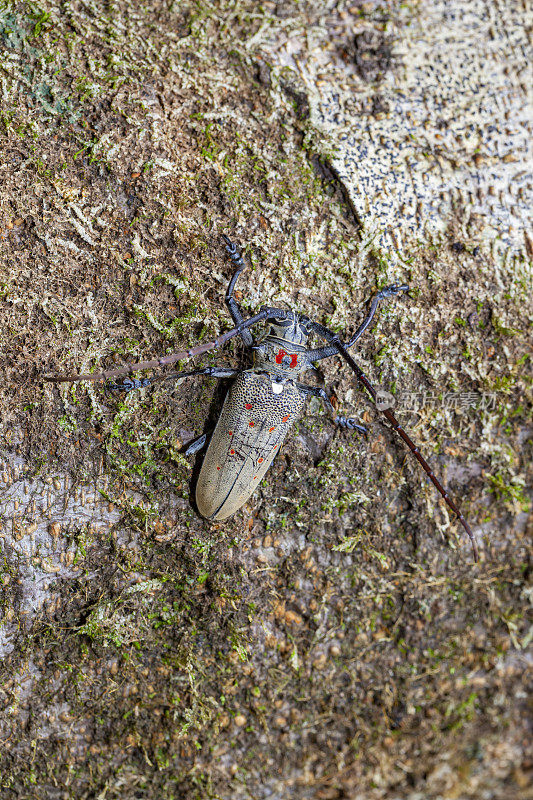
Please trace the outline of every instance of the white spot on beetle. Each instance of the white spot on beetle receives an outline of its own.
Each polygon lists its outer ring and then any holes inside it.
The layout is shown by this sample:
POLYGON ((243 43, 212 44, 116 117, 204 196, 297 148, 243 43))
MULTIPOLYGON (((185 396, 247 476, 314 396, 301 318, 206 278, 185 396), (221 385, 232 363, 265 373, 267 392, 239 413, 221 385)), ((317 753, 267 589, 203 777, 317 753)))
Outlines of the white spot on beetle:
POLYGON ((274 394, 279 394, 283 391, 283 387, 284 388, 282 383, 272 383, 272 390, 274 394))

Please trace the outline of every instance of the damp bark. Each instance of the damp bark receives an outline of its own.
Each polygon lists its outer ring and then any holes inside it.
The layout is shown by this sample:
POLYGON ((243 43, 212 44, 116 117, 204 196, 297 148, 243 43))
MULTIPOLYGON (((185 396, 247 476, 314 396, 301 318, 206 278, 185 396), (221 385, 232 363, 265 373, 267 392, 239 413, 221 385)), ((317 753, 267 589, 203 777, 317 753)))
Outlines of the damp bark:
MULTIPOLYGON (((2 58, 0 234, 0 458, 0 739, 0 793, 7 798, 263 798, 525 797, 529 790, 525 702, 530 643, 527 611, 530 372, 527 337, 531 247, 524 224, 527 117, 516 110, 524 93, 521 4, 491 2, 489 26, 476 3, 447 3, 457 52, 468 52, 463 74, 456 65, 442 5, 324 3, 95 3, 8 3, 0 12, 2 58), (191 501, 200 464, 185 460, 180 449, 216 421, 226 390, 209 377, 156 385, 125 395, 105 394, 99 385, 50 386, 39 379, 45 373, 110 369, 189 348, 231 328, 223 300, 231 268, 224 256, 223 232, 243 247, 247 261, 239 302, 250 316, 263 304, 294 308, 338 332, 354 333, 375 290, 394 282, 411 285, 410 300, 388 304, 354 355, 369 379, 395 399, 394 412, 449 487, 478 536, 482 560, 475 566, 452 518, 337 358, 324 365, 324 380, 342 414, 369 427, 369 440, 334 429, 318 403, 298 422, 259 489, 235 517, 218 525, 199 518, 191 501), (499 98, 490 113, 508 115, 507 130, 488 131, 487 108, 464 108, 469 87, 478 85, 476 53, 488 53, 499 98)), ((244 366, 242 347, 234 342, 196 364, 244 366)), ((479 103, 491 103, 486 79, 479 103)))

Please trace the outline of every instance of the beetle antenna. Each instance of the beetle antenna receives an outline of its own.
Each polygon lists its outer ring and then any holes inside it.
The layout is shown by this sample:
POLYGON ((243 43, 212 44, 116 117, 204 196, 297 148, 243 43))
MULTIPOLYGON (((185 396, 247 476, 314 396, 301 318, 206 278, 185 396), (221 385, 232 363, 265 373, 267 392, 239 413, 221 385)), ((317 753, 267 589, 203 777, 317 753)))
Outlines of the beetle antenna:
POLYGON ((181 360, 186 360, 212 350, 218 349, 230 339, 240 334, 255 324, 272 316, 272 308, 263 307, 259 313, 241 323, 234 328, 222 334, 212 341, 156 359, 131 364, 118 368, 95 373, 90 373, 63 375, 47 375, 42 377, 45 381, 54 383, 104 380, 130 374, 137 371, 167 366, 181 360))
POLYGON ((209 351, 218 349, 228 341, 259 322, 270 319, 286 319, 290 313, 284 310, 266 306, 262 306, 259 312, 247 320, 245 320, 232 329, 222 334, 212 341, 156 359, 131 364, 115 369, 94 373, 90 373, 63 375, 43 375, 43 380, 54 383, 105 380, 130 374, 137 371, 167 366, 182 360, 187 360, 209 351))
MULTIPOLYGON (((392 412, 387 409, 380 409, 393 428, 406 444, 450 509, 454 512, 469 538, 472 546, 474 559, 477 563, 479 559, 478 547, 472 531, 460 510, 441 483, 432 471, 428 463, 410 437, 404 430, 392 412)), ((354 372, 359 381, 363 384, 374 400, 376 400, 377 392, 363 372, 348 352, 338 336, 328 329, 318 323, 310 321, 312 328, 320 335, 336 347, 339 354, 348 364, 354 372)))

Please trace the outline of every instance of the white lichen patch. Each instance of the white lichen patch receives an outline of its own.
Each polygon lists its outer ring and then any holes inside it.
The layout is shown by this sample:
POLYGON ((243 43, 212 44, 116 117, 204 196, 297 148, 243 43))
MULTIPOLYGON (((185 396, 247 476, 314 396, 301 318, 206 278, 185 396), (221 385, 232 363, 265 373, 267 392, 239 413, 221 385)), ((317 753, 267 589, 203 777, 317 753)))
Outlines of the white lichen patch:
POLYGON ((257 47, 281 68, 296 69, 308 95, 312 125, 323 135, 321 147, 329 149, 329 160, 342 181, 364 229, 364 239, 388 254, 405 254, 408 241, 427 240, 445 228, 453 215, 459 218, 464 239, 476 244, 491 243, 502 254, 531 254, 531 151, 532 133, 531 77, 528 66, 528 5, 514 0, 505 4, 497 2, 435 0, 429 3, 353 5, 337 15, 318 11, 307 31, 297 30, 289 20, 279 21, 263 32, 257 47))
POLYGON ((105 491, 106 480, 103 476, 93 485, 75 482, 65 473, 58 472, 53 477, 29 478, 24 460, 17 456, 5 458, 0 468, 0 579, 7 596, 9 588, 15 587, 16 609, 9 603, 3 609, 3 617, 0 621, 0 658, 13 650, 13 637, 20 625, 29 626, 37 614, 45 608, 51 612, 59 596, 61 582, 72 579, 81 571, 80 562, 84 555, 83 540, 95 535, 97 531, 108 530, 119 521, 122 511, 106 501, 99 491, 105 491))

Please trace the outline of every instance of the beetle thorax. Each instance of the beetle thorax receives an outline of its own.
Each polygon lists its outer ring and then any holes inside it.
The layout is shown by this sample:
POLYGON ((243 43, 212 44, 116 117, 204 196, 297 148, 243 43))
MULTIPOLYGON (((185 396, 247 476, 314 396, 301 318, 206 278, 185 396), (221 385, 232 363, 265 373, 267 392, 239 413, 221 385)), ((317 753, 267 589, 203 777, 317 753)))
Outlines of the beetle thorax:
POLYGON ((306 348, 286 341, 269 336, 255 348, 254 368, 258 370, 264 370, 274 374, 278 374, 287 377, 295 377, 301 372, 307 369, 307 362, 305 358, 306 348))
POLYGON ((304 327, 298 323, 296 314, 293 319, 280 321, 274 320, 271 324, 269 333, 255 348, 254 369, 267 372, 285 379, 289 378, 296 379, 299 373, 308 369, 308 362, 305 355, 307 351, 306 343, 308 335, 304 327))

